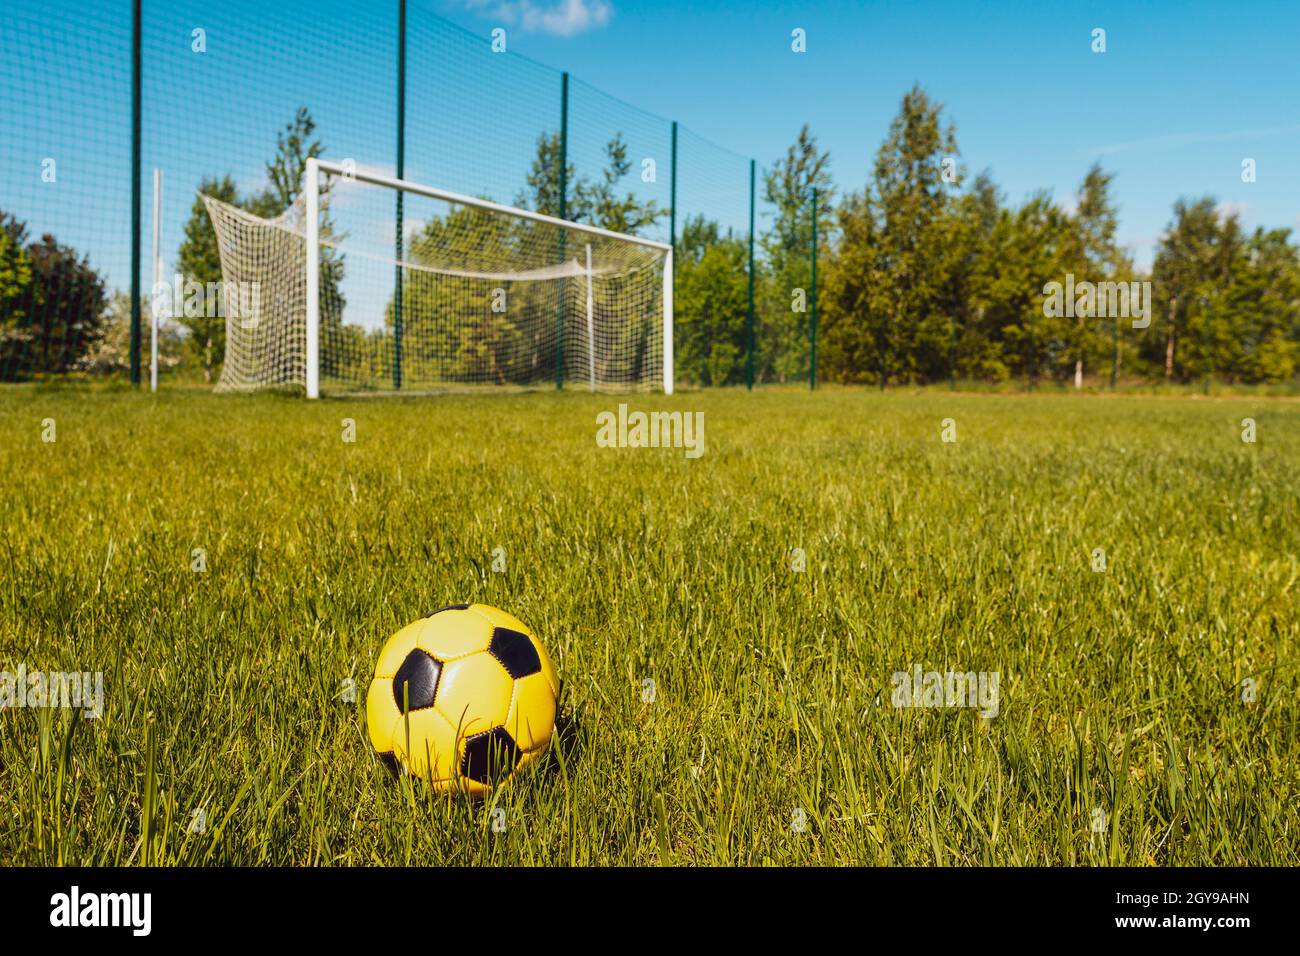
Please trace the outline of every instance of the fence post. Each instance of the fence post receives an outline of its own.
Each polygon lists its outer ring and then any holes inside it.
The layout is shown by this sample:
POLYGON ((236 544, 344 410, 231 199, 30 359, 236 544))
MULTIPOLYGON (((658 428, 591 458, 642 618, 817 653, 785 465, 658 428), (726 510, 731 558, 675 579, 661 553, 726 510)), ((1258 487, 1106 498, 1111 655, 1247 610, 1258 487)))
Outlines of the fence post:
POLYGON ((888 325, 889 317, 887 313, 882 315, 878 337, 880 359, 879 388, 882 394, 885 390, 888 376, 887 350, 888 346, 888 325))
MULTIPOLYGON (((675 296, 675 269, 674 265, 676 246, 677 196, 678 121, 671 121, 670 189, 670 254, 665 263, 668 273, 664 294, 666 298, 665 316, 667 320, 672 318, 672 303, 675 296)), ((667 393, 672 385, 672 372, 667 370, 675 370, 672 352, 673 327, 665 323, 664 334, 665 367, 666 371, 665 389, 667 393)))
POLYGON ((1030 360, 1029 385, 1029 389, 1033 390, 1036 385, 1037 374, 1036 353, 1036 345, 1033 313, 1031 309, 1029 320, 1030 360))
POLYGON ((678 142, 678 125, 677 121, 672 121, 671 126, 670 190, 670 244, 675 251, 677 210, 677 164, 678 142))
POLYGON ((817 232, 818 220, 818 190, 813 186, 811 200, 812 221, 811 240, 811 264, 810 317, 811 338, 810 361, 810 390, 815 390, 817 377, 817 254, 818 236, 817 232))
POLYGON ((755 259, 754 253, 756 161, 751 158, 749 173, 749 229, 748 252, 748 297, 747 320, 747 387, 752 390, 754 382, 755 324, 754 301, 755 259))
POLYGON ((159 338, 159 286, 162 280, 162 262, 160 249, 163 181, 163 171, 161 167, 154 167, 153 174, 152 237, 151 248, 152 278, 150 293, 151 352, 150 357, 150 392, 156 392, 158 384, 159 338))
POLYGON ((1210 394, 1214 372, 1214 363, 1212 329, 1211 310, 1211 300, 1208 296, 1203 298, 1205 313, 1205 332, 1207 373, 1203 390, 1206 395, 1210 394))
POLYGON ((131 217, 132 221, 131 248, 131 306, 129 360, 131 384, 138 386, 141 381, 141 234, 141 119, 142 79, 141 56, 142 18, 141 0, 133 0, 132 54, 131 156, 131 217))
POLYGON ((1112 330, 1113 348, 1112 365, 1110 387, 1113 392, 1117 387, 1117 379, 1119 363, 1119 316, 1117 309, 1112 330))
POLYGON ((957 333, 956 332, 956 321, 950 310, 948 317, 949 319, 949 343, 948 358, 950 387, 950 391, 955 391, 956 386, 955 381, 955 354, 957 333))
MULTIPOLYGON (((567 220, 567 151, 569 75, 567 71, 562 74, 561 91, 561 119, 558 184, 559 188, 558 207, 558 218, 567 220)), ((557 311, 556 355, 556 390, 563 389, 564 371, 564 344, 565 302, 564 297, 567 292, 567 280, 562 280, 561 293, 557 311)), ((559 241, 559 259, 562 264, 566 255, 566 234, 561 230, 559 241)))
MULTIPOLYGON (((396 190, 395 256, 396 260, 394 282, 394 357, 393 382, 395 390, 402 388, 403 342, 403 287, 402 262, 404 258, 404 191, 396 190)), ((405 134, 407 9, 406 0, 398 0, 397 115, 396 144, 396 179, 405 179, 404 168, 405 134)))

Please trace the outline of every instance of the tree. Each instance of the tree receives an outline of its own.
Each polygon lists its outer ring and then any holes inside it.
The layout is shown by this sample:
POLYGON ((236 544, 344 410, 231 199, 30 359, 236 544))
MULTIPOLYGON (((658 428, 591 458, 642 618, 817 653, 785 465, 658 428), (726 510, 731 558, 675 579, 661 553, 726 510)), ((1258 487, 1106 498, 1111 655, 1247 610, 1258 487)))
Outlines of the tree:
POLYGON ((969 189, 948 204, 943 215, 935 224, 940 256, 933 307, 938 321, 947 321, 947 374, 954 382, 958 376, 1004 380, 1010 372, 997 347, 998 339, 986 325, 987 303, 981 297, 1001 264, 989 255, 1002 210, 1002 200, 989 174, 984 171, 974 178, 969 189))
POLYGON ((837 210, 837 228, 840 241, 831 250, 824 267, 819 298, 823 342, 821 364, 823 375, 829 380, 847 383, 864 383, 881 365, 880 341, 870 320, 873 308, 873 276, 877 268, 876 258, 878 243, 876 223, 864 192, 847 196, 837 210))
MULTIPOLYGON (((661 210, 653 200, 640 200, 633 191, 619 193, 619 185, 633 167, 627 156, 627 146, 620 131, 605 145, 606 164, 598 181, 579 175, 571 162, 566 165, 564 216, 569 221, 587 223, 621 233, 636 234, 668 214, 668 210, 661 210)), ((534 156, 526 180, 527 188, 516 196, 516 205, 555 217, 561 216, 560 156, 561 152, 560 133, 539 135, 534 156)))
POLYGON ((979 304, 986 311, 989 333, 998 340, 1003 362, 1012 374, 1026 376, 1033 384, 1043 373, 1060 378, 1072 359, 1072 319, 1045 316, 1043 289, 1050 282, 1060 282, 1076 257, 1078 247, 1071 217, 1055 203, 1046 192, 1039 192, 1013 211, 1005 211, 995 226, 987 252, 986 280, 980 292, 979 304))
MULTIPOLYGON (((206 293, 210 284, 223 282, 217 238, 201 198, 196 198, 184 229, 185 238, 177 254, 183 280, 199 283, 203 288, 201 315, 180 315, 175 318, 188 330, 187 347, 201 363, 206 383, 214 380, 217 366, 224 362, 226 338, 226 304, 219 296, 212 302, 206 293)), ((231 176, 204 178, 198 190, 228 204, 241 206, 258 217, 274 219, 290 208, 300 195, 308 158, 319 158, 325 150, 319 139, 312 139, 316 126, 307 107, 300 107, 291 121, 276 136, 276 149, 272 159, 264 163, 268 186, 255 196, 241 202, 231 176)), ((321 248, 321 301, 332 305, 321 310, 322 339, 338 334, 344 302, 340 289, 344 273, 344 257, 328 245, 321 248)), ((328 182, 322 192, 321 237, 328 237, 334 233, 328 211, 328 182)), ((335 351, 322 349, 322 374, 332 374, 335 351)))
POLYGON ((772 227, 760 238, 765 258, 765 275, 761 293, 760 355, 756 378, 771 378, 782 382, 807 375, 810 362, 808 299, 811 295, 812 191, 817 189, 819 249, 827 248, 836 220, 829 152, 820 149, 808 125, 804 123, 795 142, 764 176, 764 199, 774 207, 772 227))
POLYGON ((605 148, 607 163, 599 181, 581 179, 574 185, 575 207, 568 212, 572 221, 584 222, 623 234, 637 234, 643 229, 668 214, 668 210, 660 210, 654 200, 640 200, 632 190, 619 194, 618 186, 631 169, 631 163, 627 158, 627 147, 620 131, 607 143, 605 148))
MULTIPOLYGON (((186 316, 183 309, 175 318, 187 331, 187 350, 194 354, 203 367, 205 383, 212 383, 215 365, 225 357, 225 324, 223 304, 219 301, 209 301, 207 293, 209 285, 222 282, 222 271, 216 235, 201 198, 196 197, 184 229, 185 238, 179 249, 178 266, 183 277, 199 284, 203 289, 203 314, 186 316)), ((205 179, 200 183, 199 191, 231 205, 239 205, 236 187, 230 175, 219 179, 205 179)))
POLYGON ((1203 197, 1198 200, 1179 199, 1174 205, 1174 218, 1160 242, 1152 269, 1153 292, 1164 313, 1166 330, 1164 356, 1164 377, 1168 380, 1179 378, 1185 380, 1207 371, 1214 356, 1202 334, 1200 347, 1188 347, 1187 361, 1178 362, 1178 343, 1187 335, 1191 344, 1197 340, 1188 334, 1198 318, 1204 328, 1204 310, 1216 287, 1224 285, 1240 243, 1240 231, 1235 214, 1220 217, 1213 197, 1203 197))
MULTIPOLYGON (((842 247, 870 241, 870 249, 842 248, 828 271, 832 310, 853 310, 828 316, 833 361, 844 362, 849 354, 870 354, 877 364, 875 374, 882 387, 892 374, 913 382, 942 375, 948 370, 953 336, 952 304, 942 296, 945 269, 951 266, 945 240, 953 238, 951 224, 943 222, 960 176, 945 176, 947 169, 955 172, 957 151, 954 128, 941 122, 941 108, 917 85, 905 95, 885 141, 876 154, 870 185, 841 210, 842 247), (846 267, 857 271, 857 275, 845 275, 846 267), (854 323, 870 328, 853 329, 854 323)), ((851 370, 854 377, 867 374, 861 367, 851 370)))
POLYGON ((923 89, 915 85, 904 97, 888 135, 877 154, 873 170, 872 198, 879 226, 880 250, 876 279, 883 299, 885 378, 892 371, 907 381, 915 381, 943 365, 948 336, 947 321, 934 321, 939 311, 933 307, 941 248, 935 228, 948 203, 948 185, 943 178, 943 159, 956 159, 957 151, 954 127, 941 123, 941 104, 931 101, 923 89))
MULTIPOLYGON (((314 134, 317 126, 307 107, 302 105, 283 130, 277 133, 275 155, 264 165, 269 184, 259 195, 246 202, 246 209, 262 218, 275 218, 290 208, 300 195, 308 158, 320 158, 326 148, 314 134)), ((320 313, 320 332, 322 344, 341 334, 342 316, 347 301, 340 291, 345 272, 345 255, 332 246, 323 244, 320 249, 320 302, 329 304, 320 313)), ((332 180, 324 179, 320 190, 320 238, 325 240, 335 235, 329 209, 332 180)), ((320 374, 327 377, 336 374, 337 350, 322 348, 320 374)))
POLYGON ((86 258, 71 247, 59 244, 53 234, 45 233, 39 241, 27 243, 27 226, 11 215, 0 210, 0 371, 7 380, 35 373, 63 374, 76 368, 81 357, 94 347, 101 335, 107 301, 106 284, 86 258))
POLYGON ((748 251, 745 241, 730 235, 721 235, 718 224, 697 216, 685 220, 675 253, 674 342, 677 356, 675 372, 680 378, 696 384, 717 386, 742 383, 745 370, 748 294, 746 268, 748 251))
POLYGON ((276 154, 265 166, 269 185, 258 195, 249 200, 245 207, 252 213, 264 218, 274 218, 289 208, 300 193, 308 158, 319 158, 325 149, 319 139, 312 139, 316 125, 307 107, 302 106, 283 130, 276 134, 276 154))
POLYGON ((90 265, 88 259, 69 246, 60 245, 52 234, 47 234, 26 249, 31 261, 33 282, 37 288, 37 307, 32 311, 25 369, 30 372, 65 373, 73 369, 80 357, 94 346, 99 337, 108 299, 105 282, 90 265))
MULTIPOLYGON (((102 335, 91 349, 78 360, 76 367, 80 370, 100 375, 127 374, 130 368, 131 312, 130 297, 126 292, 118 291, 112 295, 105 317, 102 335)), ((159 345, 158 364, 161 373, 180 364, 185 342, 174 323, 167 322, 159 324, 159 345)), ((142 314, 148 316, 151 306, 147 296, 141 305, 142 314)))
POLYGON ((1289 240, 1290 230, 1258 228, 1250 238, 1231 287, 1232 314, 1238 321, 1238 335, 1228 337, 1239 344, 1240 352, 1232 368, 1234 377, 1251 382, 1285 382, 1295 377, 1300 351, 1300 251, 1289 240))
POLYGON ((30 335, 29 323, 35 295, 31 259, 25 247, 27 240, 26 225, 4 211, 0 211, 0 378, 9 379, 17 376, 24 345, 30 335))
MULTIPOLYGON (((561 217, 561 196, 560 167, 561 143, 560 132, 539 134, 535 155, 526 179, 528 189, 516 196, 516 205, 553 217, 561 217)), ((576 169, 571 162, 566 167, 564 215, 571 219, 584 214, 585 210, 578 208, 574 205, 574 190, 577 183, 576 169)))
MULTIPOLYGON (((1077 240, 1078 279, 1096 283, 1112 280, 1127 264, 1116 244, 1117 212, 1109 191, 1114 177, 1095 162, 1089 169, 1081 186, 1074 221, 1077 240)), ((1088 316, 1077 316, 1071 346, 1075 358, 1074 386, 1081 389, 1086 359, 1091 355, 1098 357, 1106 352, 1101 335, 1100 325, 1120 321, 1117 314, 1104 323, 1089 320, 1088 316)))

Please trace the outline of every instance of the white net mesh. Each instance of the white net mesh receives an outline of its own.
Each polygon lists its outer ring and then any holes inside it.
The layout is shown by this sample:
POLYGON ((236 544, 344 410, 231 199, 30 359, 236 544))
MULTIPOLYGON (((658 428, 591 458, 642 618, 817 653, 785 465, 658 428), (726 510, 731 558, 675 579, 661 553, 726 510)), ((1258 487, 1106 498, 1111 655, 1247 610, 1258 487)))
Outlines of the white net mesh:
MULTIPOLYGON (((663 250, 478 206, 452 203, 387 186, 334 176, 324 177, 321 194, 319 372, 322 392, 411 391, 481 387, 565 386, 613 390, 650 389, 663 383, 663 250), (405 229, 400 258, 396 244, 397 196, 401 194, 405 229)), ((306 379, 306 234, 303 199, 276 219, 265 219, 204 195, 219 243, 227 333, 226 356, 218 391, 240 391, 303 385, 306 379)))

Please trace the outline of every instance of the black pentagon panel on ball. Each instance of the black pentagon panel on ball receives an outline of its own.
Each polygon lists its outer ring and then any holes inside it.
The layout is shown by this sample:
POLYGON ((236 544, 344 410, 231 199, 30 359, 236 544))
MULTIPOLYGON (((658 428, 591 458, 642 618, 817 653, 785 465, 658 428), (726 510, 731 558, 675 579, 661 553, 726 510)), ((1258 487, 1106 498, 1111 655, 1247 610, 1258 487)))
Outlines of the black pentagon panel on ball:
POLYGON ((452 610, 466 610, 471 606, 468 604, 457 604, 453 605, 445 606, 425 615, 423 619, 427 619, 445 611, 452 610))
POLYGON ((393 694, 399 712, 403 712, 405 687, 410 710, 415 711, 433 706, 441 670, 441 663, 423 650, 415 649, 408 654, 393 679, 393 694))
POLYGON ((541 670, 541 662, 536 649, 527 635, 507 628, 495 627, 487 652, 499 661, 512 678, 517 679, 536 673, 541 670))
POLYGON ((505 728, 498 727, 489 731, 466 738, 461 765, 461 775, 478 783, 485 784, 509 775, 523 755, 505 728))

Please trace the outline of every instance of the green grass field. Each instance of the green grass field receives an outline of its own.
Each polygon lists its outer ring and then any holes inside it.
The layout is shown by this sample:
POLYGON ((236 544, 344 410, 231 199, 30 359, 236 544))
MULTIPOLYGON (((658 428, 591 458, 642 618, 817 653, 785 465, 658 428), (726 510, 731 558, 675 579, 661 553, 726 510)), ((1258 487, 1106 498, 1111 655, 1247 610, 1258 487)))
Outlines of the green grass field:
POLYGON ((0 392, 0 670, 103 671, 105 713, 96 721, 49 708, 0 711, 0 864, 1291 864, 1300 862, 1297 653, 1300 649, 1300 404, 1282 400, 818 392, 713 392, 622 398, 571 393, 342 401, 20 388, 0 392), (364 724, 364 695, 380 645, 398 627, 440 606, 464 600, 496 604, 522 617, 542 636, 562 676, 563 733, 546 762, 485 801, 432 796, 421 782, 392 776, 370 751, 364 724), (704 411, 707 453, 597 448, 595 414, 618 405, 704 411), (890 676, 914 667, 1000 674, 999 714, 988 720, 969 708, 895 709, 890 676), (1257 420, 1258 442, 1241 441, 1244 417, 1257 420), (343 443, 341 419, 355 419, 357 442, 343 443), (955 419, 957 442, 940 441, 943 419, 955 419), (207 572, 192 571, 194 548, 206 549, 207 572), (792 571, 792 547, 805 550, 806 572, 792 571), (506 573, 491 570, 495 547, 505 548, 506 573), (56 442, 42 442, 43 420, 54 419, 56 442))

